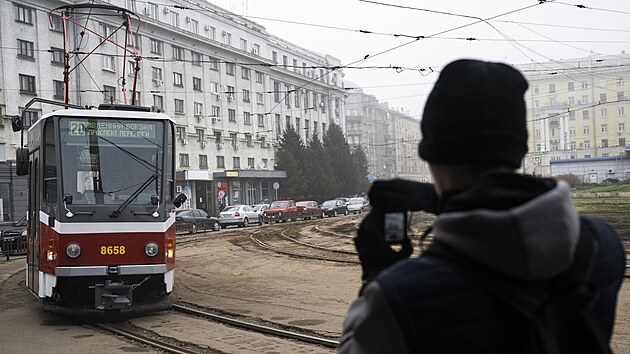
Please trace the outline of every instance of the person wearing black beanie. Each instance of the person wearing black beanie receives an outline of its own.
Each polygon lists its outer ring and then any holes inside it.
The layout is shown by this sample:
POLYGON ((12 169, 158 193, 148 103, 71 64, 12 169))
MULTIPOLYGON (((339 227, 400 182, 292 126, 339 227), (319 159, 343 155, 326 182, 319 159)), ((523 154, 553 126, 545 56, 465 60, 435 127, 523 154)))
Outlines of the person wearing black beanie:
POLYGON ((422 140, 419 146, 419 156, 429 163, 434 184, 397 180, 374 182, 370 191, 372 210, 361 223, 354 241, 363 271, 359 296, 351 305, 344 322, 338 353, 609 353, 618 294, 625 273, 625 251, 615 231, 605 221, 579 215, 573 205, 568 184, 554 180, 522 175, 517 172, 527 151, 526 107, 524 96, 529 84, 518 70, 506 64, 466 59, 455 61, 445 66, 426 102, 421 124, 422 140), (419 257, 411 257, 413 246, 409 236, 402 241, 402 247, 393 248, 384 240, 384 213, 419 211, 438 214, 433 224, 424 234, 432 234, 432 241, 419 257))

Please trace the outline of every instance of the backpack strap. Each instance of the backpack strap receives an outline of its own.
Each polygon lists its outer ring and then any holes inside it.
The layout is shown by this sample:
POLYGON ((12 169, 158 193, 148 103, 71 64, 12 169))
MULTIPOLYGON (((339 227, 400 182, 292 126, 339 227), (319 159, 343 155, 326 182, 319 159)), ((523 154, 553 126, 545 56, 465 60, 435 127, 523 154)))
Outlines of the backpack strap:
POLYGON ((519 279, 499 273, 472 260, 435 241, 420 259, 421 262, 436 265, 443 265, 473 282, 490 295, 517 312, 530 326, 528 342, 530 346, 525 352, 540 353, 612 353, 592 309, 598 294, 596 288, 590 284, 590 278, 597 253, 597 246, 590 220, 581 216, 581 231, 573 262, 567 271, 548 281, 534 281, 519 279))

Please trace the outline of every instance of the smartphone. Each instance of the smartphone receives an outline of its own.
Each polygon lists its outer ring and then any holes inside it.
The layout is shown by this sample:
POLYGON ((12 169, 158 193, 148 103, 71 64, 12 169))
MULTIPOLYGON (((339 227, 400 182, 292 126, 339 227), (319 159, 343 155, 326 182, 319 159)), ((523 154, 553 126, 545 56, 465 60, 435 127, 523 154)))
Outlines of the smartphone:
POLYGON ((407 236, 406 234, 407 228, 407 212, 392 212, 390 213, 384 213, 384 233, 385 241, 390 244, 398 244, 402 243, 407 236))

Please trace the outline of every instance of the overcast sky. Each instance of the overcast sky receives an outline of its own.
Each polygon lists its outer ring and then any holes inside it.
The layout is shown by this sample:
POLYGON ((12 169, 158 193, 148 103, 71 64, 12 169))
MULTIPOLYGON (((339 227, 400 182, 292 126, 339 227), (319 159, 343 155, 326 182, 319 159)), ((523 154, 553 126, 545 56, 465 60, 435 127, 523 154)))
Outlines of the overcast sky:
POLYGON ((535 0, 421 0, 386 0, 382 1, 338 0, 293 1, 281 0, 208 0, 219 6, 249 18, 265 27, 268 32, 308 49, 338 57, 343 65, 360 66, 396 66, 404 69, 344 69, 346 86, 351 82, 363 87, 366 92, 376 95, 381 102, 387 101, 391 107, 408 109, 412 116, 420 118, 426 97, 444 64, 459 58, 473 58, 517 64, 585 57, 591 54, 618 54, 625 50, 630 54, 630 2, 626 0, 576 0, 539 2, 535 0), (369 35, 360 30, 375 32, 369 35), (418 36, 428 37, 417 41, 418 36), (368 54, 368 60, 362 60, 368 54))

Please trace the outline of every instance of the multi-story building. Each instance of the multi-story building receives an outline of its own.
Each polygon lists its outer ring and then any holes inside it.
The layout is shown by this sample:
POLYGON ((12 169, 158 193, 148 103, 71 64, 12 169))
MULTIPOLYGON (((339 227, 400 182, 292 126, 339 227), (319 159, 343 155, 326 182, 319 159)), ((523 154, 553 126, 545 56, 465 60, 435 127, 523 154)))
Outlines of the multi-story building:
POLYGON ((346 102, 346 129, 349 146, 362 145, 367 155, 370 179, 399 177, 419 181, 427 181, 431 178, 426 164, 420 160, 417 149, 421 136, 419 121, 400 110, 391 109, 387 103, 380 103, 374 95, 368 94, 359 88, 349 90, 346 102))
MULTIPOLYGON (((627 158, 630 142, 630 131, 626 128, 630 127, 630 55, 623 53, 617 55, 593 55, 583 58, 523 65, 519 66, 531 85, 526 94, 528 109, 527 117, 529 138, 529 152, 524 160, 523 169, 524 173, 546 176, 568 173, 569 170, 558 167, 570 162, 572 166, 579 162, 581 172, 576 174, 584 181, 598 182, 607 178, 630 178, 630 159, 624 163, 628 167, 618 171, 606 162, 606 172, 594 173, 595 168, 589 168, 589 164, 602 165, 600 161, 621 160, 620 167, 627 158)), ((575 173, 577 167, 573 166, 570 172, 575 173)))
MULTIPOLYGON (((329 68, 341 66, 339 59, 308 50, 267 32, 263 26, 202 0, 195 2, 180 0, 108 0, 93 3, 119 6, 138 14, 140 21, 132 17, 131 28, 140 27, 133 37, 127 36, 127 46, 135 45, 140 63, 134 100, 136 104, 153 107, 170 115, 177 123, 178 189, 189 195, 190 206, 214 211, 217 203, 254 203, 273 198, 273 184, 286 176, 284 171, 275 171, 274 147, 287 124, 293 125, 305 140, 316 131, 321 135, 333 121, 345 127, 343 72, 329 68)), ((63 88, 64 36, 62 19, 57 11, 49 19, 48 12, 61 6, 75 4, 81 1, 33 0, 0 2, 0 83, 0 115, 6 118, 22 114, 29 122, 59 107, 35 103, 24 114, 22 109, 34 96, 61 101, 64 97, 63 88)), ((99 16, 103 10, 75 12, 73 19, 80 23, 87 23, 88 31, 67 22, 70 48, 70 66, 77 66, 69 78, 69 103, 86 106, 108 103, 130 103, 135 73, 135 58, 123 55, 125 32, 116 30, 121 24, 121 17, 99 16), (108 43, 99 47, 84 61, 85 54, 102 42, 105 36, 123 47, 108 43), (126 83, 126 94, 122 89, 122 82, 126 83)), ((0 159, 11 159, 21 137, 0 125, 0 159)))

